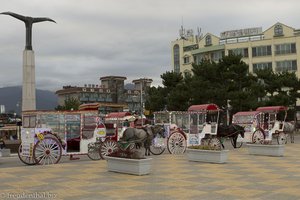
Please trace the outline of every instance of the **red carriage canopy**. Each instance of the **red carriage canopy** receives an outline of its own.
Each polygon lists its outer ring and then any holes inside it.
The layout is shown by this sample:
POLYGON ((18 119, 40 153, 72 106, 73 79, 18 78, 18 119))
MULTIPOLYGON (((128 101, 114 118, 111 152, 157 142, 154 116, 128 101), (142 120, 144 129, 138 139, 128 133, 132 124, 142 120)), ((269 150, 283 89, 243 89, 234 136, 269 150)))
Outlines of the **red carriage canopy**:
POLYGON ((235 116, 253 116, 260 113, 260 111, 241 111, 243 112, 238 112, 233 115, 235 116))
POLYGON ((283 106, 269 106, 265 107, 260 107, 256 109, 256 111, 269 112, 284 111, 288 110, 287 109, 287 107, 283 106))
POLYGON ((198 105, 193 105, 188 108, 188 111, 215 111, 219 110, 219 107, 215 104, 202 104, 198 105))
POLYGON ((106 117, 107 118, 123 118, 127 116, 131 116, 132 114, 129 112, 111 112, 113 113, 109 113, 106 117))

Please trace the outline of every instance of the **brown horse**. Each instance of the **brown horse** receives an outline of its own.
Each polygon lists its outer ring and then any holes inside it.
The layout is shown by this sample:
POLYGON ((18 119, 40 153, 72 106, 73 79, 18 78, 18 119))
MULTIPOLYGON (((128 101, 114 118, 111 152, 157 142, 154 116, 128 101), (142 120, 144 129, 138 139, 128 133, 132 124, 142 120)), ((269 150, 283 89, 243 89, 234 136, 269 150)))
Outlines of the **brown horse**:
POLYGON ((150 150, 149 150, 153 139, 157 134, 164 135, 164 127, 160 125, 155 125, 151 126, 146 126, 142 128, 136 129, 138 128, 128 128, 124 131, 123 135, 120 139, 119 141, 133 142, 138 146, 141 146, 145 148, 145 155, 148 156, 150 155, 150 150))

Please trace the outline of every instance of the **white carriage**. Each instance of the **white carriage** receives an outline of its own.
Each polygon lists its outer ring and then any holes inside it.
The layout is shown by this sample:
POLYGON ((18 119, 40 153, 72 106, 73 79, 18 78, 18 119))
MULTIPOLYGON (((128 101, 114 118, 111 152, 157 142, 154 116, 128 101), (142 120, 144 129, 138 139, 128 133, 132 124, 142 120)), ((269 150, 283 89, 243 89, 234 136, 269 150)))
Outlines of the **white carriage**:
POLYGON ((106 135, 105 125, 103 124, 98 116, 98 111, 25 111, 22 116, 23 120, 23 126, 21 130, 21 143, 19 147, 18 156, 22 162, 29 165, 40 164, 54 164, 60 161, 62 155, 68 155, 70 156, 86 154, 92 159, 100 159, 99 151, 97 149, 94 145, 99 137, 106 135))
MULTIPOLYGON (((220 108, 215 104, 204 104, 200 105, 194 105, 190 106, 187 112, 171 111, 163 111, 154 113, 154 120, 155 124, 164 124, 166 132, 166 136, 165 145, 168 149, 171 154, 181 154, 185 152, 187 146, 198 145, 202 144, 204 145, 208 145, 219 148, 221 146, 221 142, 217 137, 217 133, 220 114, 220 108)), ((162 146, 164 144, 159 144, 162 146)))
POLYGON ((240 112, 236 113, 233 117, 232 123, 240 125, 245 128, 245 135, 242 142, 255 143, 271 143, 274 136, 277 138, 277 144, 283 144, 287 142, 287 135, 284 131, 285 120, 287 115, 287 108, 283 106, 269 106, 267 107, 260 107, 255 110, 257 111, 240 112))

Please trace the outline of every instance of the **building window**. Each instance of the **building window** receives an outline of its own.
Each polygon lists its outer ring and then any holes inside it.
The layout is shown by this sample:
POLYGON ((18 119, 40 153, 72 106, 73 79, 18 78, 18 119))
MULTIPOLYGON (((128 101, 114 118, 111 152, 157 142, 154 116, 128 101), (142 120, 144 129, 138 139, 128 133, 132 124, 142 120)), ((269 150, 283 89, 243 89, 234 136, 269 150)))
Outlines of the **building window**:
POLYGON ((278 24, 276 26, 275 24, 274 31, 274 35, 277 36, 282 36, 283 34, 283 29, 282 25, 278 24))
POLYGON ((174 64, 174 72, 179 73, 180 71, 180 53, 179 46, 177 43, 176 46, 175 44, 173 48, 174 64))
POLYGON ((206 45, 207 46, 212 45, 212 43, 211 36, 209 35, 207 35, 205 39, 206 45))
POLYGON ((288 44, 283 44, 275 45, 275 55, 288 54, 292 53, 296 53, 296 44, 294 43, 290 43, 288 44))
POLYGON ((190 63, 189 59, 190 61, 190 57, 189 56, 185 56, 184 59, 184 64, 189 64, 190 63))
POLYGON ((280 61, 276 62, 276 71, 278 72, 282 72, 286 71, 293 72, 297 71, 297 61, 295 60, 287 60, 285 61, 280 61))
POLYGON ((264 56, 272 55, 271 46, 269 45, 270 46, 265 46, 253 47, 252 50, 252 55, 253 57, 264 56))
POLYGON ((253 71, 255 74, 258 70, 262 70, 267 69, 272 70, 272 62, 267 62, 263 63, 257 63, 253 64, 253 71))
POLYGON ((238 49, 233 49, 229 50, 229 54, 237 55, 241 55, 243 57, 248 57, 248 48, 236 48, 238 49))
POLYGON ((211 55, 211 60, 217 62, 221 59, 223 58, 223 56, 224 52, 222 51, 218 51, 216 52, 212 52, 211 55))

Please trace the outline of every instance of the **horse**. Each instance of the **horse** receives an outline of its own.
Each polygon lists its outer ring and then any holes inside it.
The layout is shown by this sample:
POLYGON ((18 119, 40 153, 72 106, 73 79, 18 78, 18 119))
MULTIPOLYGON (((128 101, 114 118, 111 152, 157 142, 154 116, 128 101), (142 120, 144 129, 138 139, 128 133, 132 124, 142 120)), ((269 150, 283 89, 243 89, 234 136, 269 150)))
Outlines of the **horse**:
MULTIPOLYGON (((245 132, 244 127, 241 126, 236 124, 230 124, 229 126, 225 125, 219 125, 218 128, 217 133, 217 137, 220 138, 229 137, 232 141, 233 147, 236 148, 237 148, 237 140, 239 133, 243 138, 245 132)), ((224 148, 224 146, 222 143, 222 147, 224 148)))
POLYGON ((284 126, 283 131, 284 133, 289 134, 291 141, 291 143, 294 143, 294 134, 296 130, 295 126, 295 122, 293 121, 289 121, 291 122, 284 122, 284 126))
POLYGON ((145 149, 145 156, 149 156, 150 154, 150 147, 152 143, 153 138, 155 138, 157 134, 159 134, 164 137, 164 133, 165 131, 163 126, 159 125, 155 125, 149 126, 149 125, 142 128, 128 128, 124 131, 123 135, 120 139, 119 141, 133 142, 137 145, 135 146, 143 146, 145 149))

